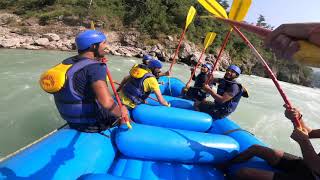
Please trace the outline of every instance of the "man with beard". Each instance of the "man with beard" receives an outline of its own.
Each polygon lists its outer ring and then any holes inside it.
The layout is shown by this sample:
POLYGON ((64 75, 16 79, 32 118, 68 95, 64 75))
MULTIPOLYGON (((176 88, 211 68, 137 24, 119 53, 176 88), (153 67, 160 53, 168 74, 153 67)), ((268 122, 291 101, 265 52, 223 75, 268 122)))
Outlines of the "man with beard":
MULTIPOLYGON (((142 59, 142 63, 143 65, 147 66, 150 60, 158 60, 154 58, 156 57, 149 55, 144 55, 142 59)), ((167 71, 168 72, 160 72, 158 76, 156 77, 157 79, 158 81, 160 77, 165 76, 171 76, 171 72, 167 71)))
POLYGON ((218 86, 217 93, 213 91, 209 85, 204 85, 203 90, 208 93, 214 98, 214 102, 208 101, 203 101, 200 103, 194 103, 197 110, 207 113, 212 116, 213 119, 220 119, 225 117, 229 115, 234 112, 242 96, 248 97, 248 92, 242 87, 243 86, 234 80, 242 73, 239 67, 235 65, 230 65, 226 71, 224 78, 219 78, 215 79, 210 83, 215 83, 219 84, 218 86))
POLYGON ((67 121, 68 124, 71 128, 86 132, 97 132, 105 130, 115 124, 120 117, 126 115, 128 112, 124 105, 122 110, 115 102, 107 87, 106 80, 106 64, 101 62, 100 59, 102 58, 108 53, 107 38, 102 32, 94 30, 87 30, 77 35, 76 39, 75 39, 78 52, 78 55, 65 59, 59 64, 46 71, 40 78, 40 86, 47 92, 52 93, 58 110, 63 119, 67 121))
POLYGON ((158 60, 149 60, 148 65, 140 64, 134 65, 130 71, 130 75, 124 78, 121 83, 118 89, 122 102, 128 107, 132 109, 139 104, 145 103, 146 98, 150 95, 150 93, 154 92, 160 104, 165 106, 169 106, 169 103, 165 101, 161 93, 157 79, 161 71, 162 63, 158 60))

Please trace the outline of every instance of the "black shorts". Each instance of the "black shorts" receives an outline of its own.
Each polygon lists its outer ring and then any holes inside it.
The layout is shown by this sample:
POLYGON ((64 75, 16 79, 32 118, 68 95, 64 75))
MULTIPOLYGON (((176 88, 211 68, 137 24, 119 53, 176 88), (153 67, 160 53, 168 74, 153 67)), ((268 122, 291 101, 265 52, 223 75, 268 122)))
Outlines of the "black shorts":
POLYGON ((208 114, 214 119, 220 119, 225 117, 229 115, 230 113, 223 109, 217 106, 214 102, 210 101, 205 101, 207 102, 201 102, 198 107, 200 112, 203 112, 208 114))
POLYGON ((199 88, 190 87, 186 93, 185 98, 190 100, 197 101, 203 101, 207 96, 207 94, 202 92, 201 92, 199 88))
POLYGON ((317 176, 311 169, 307 167, 307 165, 303 162, 302 158, 286 153, 285 152, 283 156, 281 159, 278 164, 273 167, 283 172, 275 172, 273 179, 276 180, 316 180, 317 176))

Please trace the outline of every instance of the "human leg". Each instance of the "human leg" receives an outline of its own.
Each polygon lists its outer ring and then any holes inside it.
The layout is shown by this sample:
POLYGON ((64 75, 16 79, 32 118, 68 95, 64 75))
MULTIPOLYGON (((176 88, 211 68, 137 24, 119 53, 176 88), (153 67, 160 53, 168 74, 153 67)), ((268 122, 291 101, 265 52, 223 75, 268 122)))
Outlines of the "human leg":
POLYGON ((253 145, 241 153, 231 160, 231 163, 241 163, 246 161, 250 159, 255 156, 256 156, 265 160, 268 164, 272 166, 277 164, 283 156, 284 152, 282 151, 274 150, 270 148, 264 146, 258 145, 253 145))

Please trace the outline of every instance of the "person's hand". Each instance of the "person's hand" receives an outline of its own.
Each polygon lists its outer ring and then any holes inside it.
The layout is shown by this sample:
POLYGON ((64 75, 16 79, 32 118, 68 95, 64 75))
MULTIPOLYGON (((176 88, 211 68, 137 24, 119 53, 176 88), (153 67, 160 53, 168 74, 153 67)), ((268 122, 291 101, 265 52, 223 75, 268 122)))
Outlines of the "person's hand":
POLYGON ((207 84, 205 84, 202 89, 206 92, 210 92, 211 91, 211 87, 207 84))
POLYGON ((121 111, 121 115, 122 117, 126 117, 126 115, 129 119, 128 110, 126 107, 127 106, 122 106, 121 111))
POLYGON ((288 59, 291 59, 294 54, 300 49, 299 45, 297 41, 300 40, 304 40, 319 46, 320 44, 320 24, 318 23, 298 23, 296 24, 284 24, 280 26, 276 29, 267 37, 265 42, 266 46, 272 48, 275 53, 276 53, 277 57, 288 59))
POLYGON ((165 71, 165 76, 171 76, 172 75, 171 71, 167 71, 166 73, 165 71))
POLYGON ((100 58, 100 61, 103 63, 107 63, 108 61, 109 60, 105 57, 101 57, 103 58, 100 58))
POLYGON ((299 50, 299 43, 288 36, 283 34, 280 34, 276 36, 269 42, 268 41, 267 47, 271 47, 278 58, 291 59, 294 54, 299 50))
POLYGON ((284 105, 283 105, 286 109, 284 114, 285 114, 286 117, 292 121, 294 121, 296 119, 301 120, 302 115, 301 114, 299 110, 295 108, 288 108, 290 107, 286 104, 284 105))
POLYGON ((292 133, 290 137, 294 140, 299 143, 308 139, 309 139, 308 133, 306 129, 295 128, 292 133))
POLYGON ((190 84, 192 82, 190 82, 188 83, 187 83, 185 87, 188 89, 190 88, 190 84))

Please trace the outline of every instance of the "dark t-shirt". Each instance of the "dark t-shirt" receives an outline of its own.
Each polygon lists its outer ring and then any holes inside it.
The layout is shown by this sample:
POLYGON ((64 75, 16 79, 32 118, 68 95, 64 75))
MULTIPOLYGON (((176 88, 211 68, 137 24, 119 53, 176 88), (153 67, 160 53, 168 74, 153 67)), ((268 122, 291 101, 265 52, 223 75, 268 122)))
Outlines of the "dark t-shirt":
MULTIPOLYGON (((85 99, 94 99, 97 97, 96 96, 91 85, 95 82, 99 80, 106 81, 106 65, 101 63, 96 63, 98 64, 93 64, 86 66, 85 67, 74 74, 73 83, 74 88, 77 93, 85 97, 85 99)), ((109 127, 116 119, 116 117, 110 113, 107 109, 103 109, 98 110, 97 115, 98 124, 89 127, 89 126, 78 124, 73 124, 72 127, 78 129, 82 130, 80 131, 93 132, 103 130, 109 127)), ((72 63, 72 59, 68 59, 63 62, 66 64, 72 63)), ((84 59, 79 59, 79 61, 83 60, 84 59)))
MULTIPOLYGON (((81 95, 83 95, 87 98, 93 98, 95 97, 95 93, 94 93, 92 88, 92 84, 97 81, 100 80, 106 81, 106 65, 101 63, 96 63, 98 64, 92 64, 87 66, 75 73, 73 81, 75 91, 81 95)), ((69 59, 63 62, 67 64, 72 63, 72 59, 69 59)), ((79 61, 83 60, 84 59, 79 59, 79 61)))

